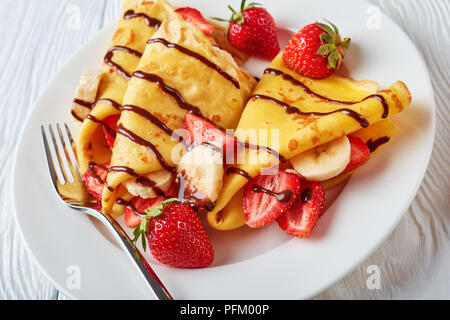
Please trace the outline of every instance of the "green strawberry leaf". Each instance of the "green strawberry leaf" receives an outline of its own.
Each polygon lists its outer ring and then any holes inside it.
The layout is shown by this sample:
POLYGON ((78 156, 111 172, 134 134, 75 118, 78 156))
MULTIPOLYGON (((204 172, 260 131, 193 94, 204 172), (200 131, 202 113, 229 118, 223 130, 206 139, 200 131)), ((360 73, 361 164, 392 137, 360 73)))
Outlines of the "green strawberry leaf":
POLYGON ((339 33, 338 29, 335 24, 334 24, 326 19, 324 19, 328 24, 332 26, 333 29, 335 34, 338 35, 339 35, 339 33))
POLYGON ((328 67, 331 68, 336 69, 338 57, 341 56, 338 53, 337 49, 336 49, 332 51, 328 57, 328 67))
POLYGON ((334 42, 334 38, 330 35, 328 33, 324 33, 320 35, 320 39, 323 44, 332 43, 334 42))
POLYGON ((318 49, 317 54, 322 55, 327 55, 331 52, 336 48, 334 43, 330 43, 328 44, 324 44, 318 49))
POLYGON ((148 223, 152 218, 156 218, 162 215, 164 210, 165 206, 172 203, 179 202, 179 199, 175 198, 169 198, 162 202, 156 207, 151 210, 145 210, 146 216, 142 218, 140 225, 134 229, 133 233, 134 235, 133 243, 136 243, 140 236, 141 237, 142 245, 146 252, 146 242, 148 230, 148 223))
POLYGON ((331 27, 327 25, 316 21, 316 24, 320 26, 319 27, 323 30, 328 34, 333 37, 335 36, 335 32, 334 31, 331 27))

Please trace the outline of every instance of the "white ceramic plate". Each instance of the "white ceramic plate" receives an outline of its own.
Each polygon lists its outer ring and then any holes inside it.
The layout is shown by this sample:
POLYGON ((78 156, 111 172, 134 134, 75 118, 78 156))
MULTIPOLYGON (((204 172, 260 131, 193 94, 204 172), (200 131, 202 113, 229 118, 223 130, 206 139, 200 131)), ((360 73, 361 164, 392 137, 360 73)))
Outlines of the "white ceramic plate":
MULTIPOLYGON (((324 17, 339 25, 342 34, 352 38, 352 46, 345 58, 354 78, 377 80, 385 88, 400 78, 408 85, 413 95, 413 104, 395 119, 400 132, 387 146, 353 176, 340 195, 321 218, 310 239, 299 240, 287 236, 274 224, 261 230, 251 231, 245 228, 230 232, 218 232, 208 229, 216 254, 214 264, 209 268, 197 270, 174 269, 160 265, 147 255, 156 272, 176 299, 295 299, 311 297, 327 287, 353 269, 378 247, 397 224, 413 199, 425 172, 433 145, 435 122, 435 110, 433 94, 425 65, 417 50, 400 28, 373 7, 362 1, 279 1, 264 1, 280 28, 296 30, 307 24, 324 17)), ((99 67, 115 27, 111 26, 103 31, 74 56, 55 76, 37 102, 22 132, 15 159, 13 187, 16 219, 26 245, 40 267, 53 283, 69 297, 85 299, 129 299, 152 298, 153 294, 148 292, 123 253, 96 221, 72 211, 59 202, 51 186, 40 134, 40 125, 65 121, 70 122, 69 111, 75 88, 83 69, 99 67), (67 284, 74 269, 80 271, 80 288, 71 289, 67 284)), ((228 1, 189 0, 189 5, 198 8, 207 16, 229 17, 226 7, 228 1)), ((253 59, 247 66, 254 75, 259 75, 267 64, 253 59)), ((284 42, 290 32, 280 31, 280 36, 284 42)), ((185 1, 173 1, 175 5, 187 5, 185 1)), ((240 1, 234 0, 233 5, 237 8, 240 1)))

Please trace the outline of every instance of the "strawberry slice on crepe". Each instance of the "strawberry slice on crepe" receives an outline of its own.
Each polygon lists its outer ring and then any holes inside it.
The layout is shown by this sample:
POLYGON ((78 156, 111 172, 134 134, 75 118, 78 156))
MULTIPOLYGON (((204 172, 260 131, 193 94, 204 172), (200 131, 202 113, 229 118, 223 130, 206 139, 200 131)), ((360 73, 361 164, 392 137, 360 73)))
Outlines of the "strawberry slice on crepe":
POLYGON ((125 208, 124 213, 124 219, 125 223, 128 227, 133 229, 140 225, 142 219, 141 215, 143 216, 147 215, 146 210, 151 210, 157 206, 164 201, 164 198, 160 196, 154 198, 144 199, 140 197, 136 197, 131 200, 130 205, 125 208))
POLYGON ((175 11, 180 14, 183 18, 186 21, 196 26, 203 31, 206 35, 210 35, 212 34, 214 30, 214 26, 207 21, 197 9, 192 8, 188 7, 183 7, 185 8, 180 8, 175 11))
POLYGON ((229 150, 231 151, 234 147, 236 142, 233 136, 228 135, 223 131, 210 122, 195 115, 187 113, 184 118, 184 125, 188 135, 187 139, 189 144, 197 146, 207 143, 214 145, 220 148, 226 152, 229 150))
POLYGON ((103 123, 104 121, 103 129, 106 141, 109 147, 112 148, 114 147, 115 138, 115 134, 117 131, 117 124, 119 120, 120 116, 121 115, 113 115, 104 119, 103 123))
POLYGON ((294 202, 299 193, 301 185, 299 177, 295 174, 279 170, 275 174, 269 175, 260 175, 252 180, 245 186, 244 191, 243 203, 244 209, 244 217, 247 225, 252 228, 260 228, 274 221, 288 209, 294 202))
POLYGON ((277 220, 280 227, 287 233, 292 236, 301 238, 308 237, 315 226, 323 210, 325 201, 325 193, 323 187, 317 182, 302 182, 302 186, 296 199, 292 206, 282 215, 277 220))

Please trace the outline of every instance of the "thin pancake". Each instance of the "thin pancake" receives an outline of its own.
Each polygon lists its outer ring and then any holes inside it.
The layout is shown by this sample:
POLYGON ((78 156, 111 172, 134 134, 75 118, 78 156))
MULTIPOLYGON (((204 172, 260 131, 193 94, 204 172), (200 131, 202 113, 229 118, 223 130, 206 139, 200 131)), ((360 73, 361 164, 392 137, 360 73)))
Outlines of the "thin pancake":
MULTIPOLYGON (((245 157, 243 163, 235 166, 252 177, 257 176, 265 168, 278 164, 278 159, 287 160, 305 151, 361 129, 400 112, 411 103, 411 95, 405 84, 399 81, 387 89, 374 93, 367 90, 372 82, 359 82, 333 75, 323 80, 313 80, 302 76, 288 69, 283 63, 281 52, 265 72, 243 113, 236 132, 236 139, 248 147, 244 150, 245 157), (263 150, 254 150, 259 145, 266 148, 263 150), (279 158, 275 157, 279 153, 279 158)), ((232 210, 221 212, 239 191, 248 181, 244 176, 236 174, 225 177, 224 186, 214 209, 208 215, 208 220, 212 227, 222 230, 230 230, 243 226, 243 217, 236 217, 238 211, 232 210)))

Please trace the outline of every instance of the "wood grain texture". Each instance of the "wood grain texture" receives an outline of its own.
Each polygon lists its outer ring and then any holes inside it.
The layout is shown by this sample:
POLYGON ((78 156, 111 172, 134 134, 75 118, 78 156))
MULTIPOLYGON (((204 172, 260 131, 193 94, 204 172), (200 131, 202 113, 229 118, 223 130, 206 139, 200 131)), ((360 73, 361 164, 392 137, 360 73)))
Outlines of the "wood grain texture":
MULTIPOLYGON (((423 183, 407 214, 389 238, 374 254, 347 276, 320 294, 314 299, 351 299, 450 298, 450 252, 449 157, 449 128, 447 124, 450 119, 449 103, 450 99, 449 87, 450 61, 447 56, 450 51, 450 6, 448 0, 370 0, 372 4, 377 5, 405 30, 425 58, 430 72, 437 106, 437 128, 435 145, 430 165, 423 183), (365 271, 369 265, 378 265, 381 271, 381 290, 368 290, 366 283, 369 274, 365 271)), ((12 213, 11 180, 11 168, 16 138, 24 123, 23 119, 29 113, 34 102, 52 75, 85 43, 102 29, 118 20, 121 0, 3 0, 0 15, 0 32, 3 44, 0 56, 3 66, 0 70, 0 109, 3 115, 0 119, 0 299, 65 299, 38 269, 21 241, 12 213)))

